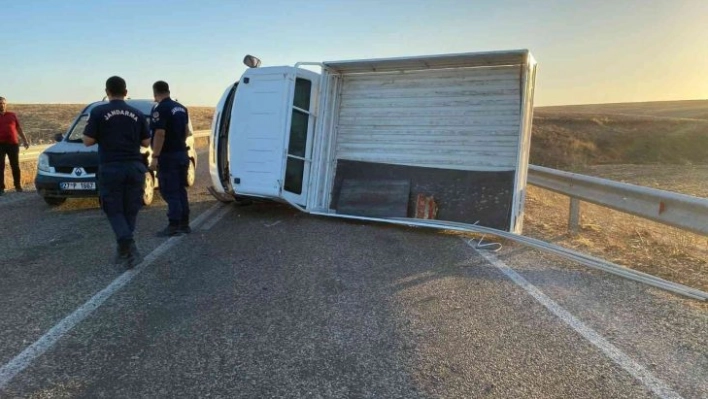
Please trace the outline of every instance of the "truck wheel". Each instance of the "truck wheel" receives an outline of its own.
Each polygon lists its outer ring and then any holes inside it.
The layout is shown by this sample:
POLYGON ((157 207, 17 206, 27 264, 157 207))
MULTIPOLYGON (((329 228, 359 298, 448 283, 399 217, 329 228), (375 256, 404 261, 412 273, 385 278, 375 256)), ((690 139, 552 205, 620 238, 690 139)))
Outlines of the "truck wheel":
POLYGON ((150 171, 145 174, 145 181, 143 189, 143 195, 142 199, 143 205, 148 206, 153 202, 154 194, 155 180, 153 175, 150 171))
POLYGON ((187 173, 187 186, 190 187, 194 185, 196 178, 196 169, 194 163, 194 161, 190 159, 189 165, 187 173))
POLYGON ((48 205, 53 206, 58 206, 63 204, 66 200, 66 198, 62 197, 43 197, 44 200, 48 205))

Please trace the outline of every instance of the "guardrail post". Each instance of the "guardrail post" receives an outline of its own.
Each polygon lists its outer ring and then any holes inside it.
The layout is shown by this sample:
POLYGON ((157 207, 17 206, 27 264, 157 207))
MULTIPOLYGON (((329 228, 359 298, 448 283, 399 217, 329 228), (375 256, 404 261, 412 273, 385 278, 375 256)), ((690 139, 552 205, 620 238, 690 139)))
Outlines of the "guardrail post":
POLYGON ((579 228, 580 214, 580 200, 571 196, 570 201, 570 205, 568 227, 570 232, 574 234, 578 232, 579 228))

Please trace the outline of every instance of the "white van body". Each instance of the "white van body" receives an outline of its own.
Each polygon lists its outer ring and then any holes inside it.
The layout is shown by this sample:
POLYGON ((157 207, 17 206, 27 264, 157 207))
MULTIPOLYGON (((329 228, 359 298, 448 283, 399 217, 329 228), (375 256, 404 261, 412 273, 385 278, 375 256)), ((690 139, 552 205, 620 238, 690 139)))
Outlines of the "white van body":
POLYGON ((438 55, 314 63, 248 69, 223 95, 217 106, 212 125, 209 161, 213 195, 222 200, 258 197, 284 201, 306 212, 335 216, 386 219, 413 216, 418 195, 432 197, 437 207, 436 219, 480 225, 521 234, 531 133, 536 63, 528 50, 438 55), (304 68, 319 67, 319 73, 304 68))

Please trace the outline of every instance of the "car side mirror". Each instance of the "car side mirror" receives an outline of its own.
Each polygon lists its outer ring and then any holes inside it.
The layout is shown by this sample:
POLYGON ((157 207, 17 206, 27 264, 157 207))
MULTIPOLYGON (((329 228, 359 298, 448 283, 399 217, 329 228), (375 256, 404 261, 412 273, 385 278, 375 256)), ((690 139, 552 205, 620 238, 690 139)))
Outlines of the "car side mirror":
POLYGON ((57 142, 61 142, 63 139, 63 134, 59 133, 58 133, 54 136, 54 140, 57 142))

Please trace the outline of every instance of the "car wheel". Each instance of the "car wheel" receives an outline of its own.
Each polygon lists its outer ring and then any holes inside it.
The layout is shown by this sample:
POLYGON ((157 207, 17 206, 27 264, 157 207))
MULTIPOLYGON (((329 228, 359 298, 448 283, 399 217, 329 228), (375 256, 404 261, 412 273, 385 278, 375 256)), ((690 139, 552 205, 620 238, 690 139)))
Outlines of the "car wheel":
POLYGON ((193 160, 190 160, 188 169, 187 174, 187 186, 190 187, 194 185, 196 178, 196 170, 195 165, 193 160))
POLYGON ((63 204, 66 200, 66 198, 62 197, 43 197, 44 200, 48 205, 53 206, 58 206, 63 204))
POLYGON ((153 174, 151 172, 147 172, 145 176, 145 181, 143 189, 143 195, 142 199, 143 205, 148 206, 153 202, 154 195, 155 181, 153 174))

